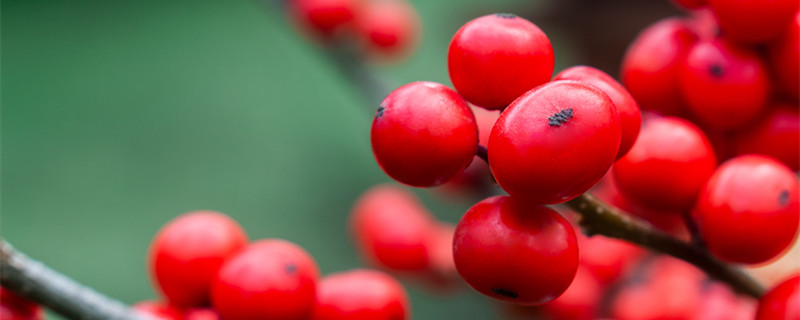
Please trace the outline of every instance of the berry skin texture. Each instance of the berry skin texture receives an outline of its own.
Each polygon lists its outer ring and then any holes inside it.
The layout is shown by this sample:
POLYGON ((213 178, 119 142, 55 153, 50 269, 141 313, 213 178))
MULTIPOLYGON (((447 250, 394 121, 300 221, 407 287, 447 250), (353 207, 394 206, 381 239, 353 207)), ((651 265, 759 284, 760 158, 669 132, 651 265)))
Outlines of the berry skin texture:
POLYGON ((776 85, 784 94, 796 101, 800 100, 800 10, 795 15, 789 28, 777 42, 768 47, 770 69, 774 73, 776 85))
POLYGON ((448 69, 451 81, 458 92, 468 101, 478 106, 488 109, 503 109, 522 94, 535 87, 549 81, 553 71, 554 63, 553 49, 548 38, 537 26, 525 19, 509 14, 492 14, 473 19, 460 28, 451 40, 448 51, 448 69))
POLYGON ((737 47, 723 40, 707 40, 696 43, 690 51, 679 75, 681 91, 692 113, 704 123, 713 128, 723 130, 735 129, 750 122, 765 108, 769 98, 770 86, 766 66, 756 52, 737 47))
POLYGON ((751 44, 764 44, 776 39, 785 30, 800 8, 800 2, 793 0, 708 0, 710 7, 716 15, 721 29, 725 36, 740 42, 751 44))
POLYGON ((620 73, 622 82, 643 110, 650 110, 666 115, 682 115, 686 113, 685 104, 681 98, 678 80, 678 71, 691 47, 697 40, 697 36, 682 19, 669 18, 660 21, 648 27, 640 33, 628 49, 623 59, 620 73))
POLYGON ((212 211, 196 211, 183 214, 166 224, 158 233, 152 241, 149 252, 149 261, 150 273, 161 292, 171 305, 183 308, 206 306, 209 302, 209 292, 211 284, 224 260, 244 248, 248 240, 246 233, 233 219, 221 213, 212 211))
POLYGON ((369 0, 356 20, 357 30, 366 43, 368 49, 377 54, 389 57, 395 57, 410 53, 417 44, 420 31, 420 20, 413 6, 405 0, 369 0))
POLYGON ((374 155, 378 163, 385 173, 397 181, 414 187, 429 187, 438 185, 459 174, 470 164, 477 150, 478 138, 476 120, 467 103, 454 91, 444 85, 432 82, 414 82, 396 89, 384 99, 377 111, 371 129, 371 142, 374 155))
POLYGON ((507 196, 496 196, 480 201, 468 210, 457 225, 453 243, 453 251, 456 268, 461 277, 476 291, 493 298, 517 304, 530 305, 541 304, 553 300, 565 291, 575 276, 578 266, 578 249, 576 237, 571 225, 556 212, 546 207, 523 202, 507 196))
POLYGON ((766 262, 776 257, 788 248, 797 232, 800 221, 800 189, 797 178, 789 168, 773 159, 762 155, 744 155, 732 159, 722 164, 709 180, 699 196, 693 216, 710 252, 722 260, 733 263, 756 264, 766 262))
POLYGON ((429 250, 428 246, 429 238, 435 227, 435 222, 413 193, 394 185, 377 185, 366 192, 359 198, 354 206, 350 220, 350 228, 359 251, 370 264, 394 271, 422 271, 429 267, 429 250))
POLYGON ((622 135, 617 158, 624 156, 632 146, 636 139, 640 130, 642 118, 641 113, 638 105, 627 89, 603 71, 589 66, 575 66, 566 69, 557 74, 553 80, 574 80, 595 86, 607 94, 614 104, 620 117, 620 122, 622 129, 622 135))
POLYGON ((757 311, 756 320, 770 320, 774 319, 791 320, 800 320, 800 274, 796 274, 776 286, 760 299, 759 305, 757 311))
POLYGON ((308 32, 315 37, 324 40, 331 40, 349 29, 353 27, 354 21, 360 10, 360 0, 287 0, 288 16, 302 29, 308 32))
POLYGON ((0 319, 7 320, 44 320, 44 313, 41 307, 31 301, 19 296, 10 290, 0 287, 0 319))
POLYGON ((220 270, 212 288, 212 304, 224 320, 245 320, 268 319, 285 320, 308 319, 313 308, 319 271, 316 262, 304 249, 293 243, 278 239, 267 239, 254 242, 242 251, 225 262, 220 270))
POLYGON ((614 176, 617 186, 624 197, 647 208, 666 210, 686 210, 691 208, 698 194, 716 167, 716 159, 712 146, 701 130, 691 123, 683 119, 668 117, 650 119, 643 128, 637 141, 627 155, 617 161, 614 166, 614 176))
POLYGON ((795 172, 800 171, 800 111, 797 106, 786 103, 775 103, 767 113, 752 126, 738 134, 735 142, 737 154, 754 153, 767 155, 776 159, 788 166, 795 172))
POLYGON ((387 274, 377 271, 362 269, 358 269, 344 272, 331 274, 323 278, 318 285, 316 302, 311 320, 401 320, 410 319, 409 301, 405 291, 399 282, 387 274))
POLYGON ((489 140, 488 153, 491 170, 499 185, 512 196, 539 204, 551 204, 564 202, 576 197, 590 188, 601 179, 616 158, 621 136, 619 117, 611 100, 600 89, 574 81, 561 80, 548 83, 528 92, 513 103, 503 112, 493 128, 489 140))

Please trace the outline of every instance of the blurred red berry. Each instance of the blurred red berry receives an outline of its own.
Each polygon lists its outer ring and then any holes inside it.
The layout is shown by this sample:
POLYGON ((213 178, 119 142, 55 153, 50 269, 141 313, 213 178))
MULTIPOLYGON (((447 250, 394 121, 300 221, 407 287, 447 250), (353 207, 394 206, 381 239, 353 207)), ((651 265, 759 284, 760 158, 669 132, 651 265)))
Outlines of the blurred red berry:
POLYGON ((159 289, 170 304, 182 308, 206 306, 209 302, 209 292, 211 284, 224 260, 244 248, 248 241, 246 233, 238 223, 222 213, 211 211, 196 211, 183 214, 164 225, 151 242, 149 253, 149 264, 151 276, 159 289))
POLYGON ((723 40, 707 40, 696 43, 689 52, 679 76, 681 92, 691 112, 703 123, 717 129, 730 130, 744 125, 753 120, 765 108, 768 101, 770 90, 769 78, 764 63, 756 52, 745 48, 741 48, 723 40))
POLYGON ((535 25, 527 20, 512 14, 492 14, 473 19, 460 28, 451 40, 448 51, 448 69, 451 81, 458 92, 468 101, 478 106, 489 109, 503 109, 518 97, 529 90, 550 80, 554 65, 553 49, 547 36, 535 25))
POLYGON ((19 296, 6 288, 0 287, 0 319, 5 320, 44 320, 44 313, 41 307, 35 303, 31 301, 19 296))
POLYGON ((220 269, 211 291, 212 302, 213 306, 224 320, 242 320, 275 319, 295 320, 306 319, 310 316, 313 308, 319 271, 316 262, 304 249, 288 241, 276 239, 254 241, 242 251, 226 261, 220 269))
POLYGON ((699 230, 710 252, 721 259, 728 262, 754 264, 762 263, 774 258, 788 248, 797 232, 800 221, 800 186, 796 175, 787 167, 774 159, 760 155, 743 155, 727 161, 716 170, 700 194, 693 215, 699 230))
MULTIPOLYGON (((551 319, 566 320, 593 320, 597 319, 599 306, 603 293, 602 287, 594 275, 589 272, 582 265, 578 269, 574 279, 564 293, 557 298, 541 306, 543 313, 551 319)), ((584 251, 583 246, 580 251, 584 251)))
POLYGON ((389 275, 378 271, 358 269, 325 276, 320 282, 317 289, 317 295, 312 320, 403 320, 411 318, 410 313, 409 301, 406 292, 400 283, 389 275))
POLYGON ((539 204, 551 204, 564 202, 576 197, 589 189, 600 180, 615 160, 621 136, 619 119, 613 103, 606 94, 595 87, 572 81, 563 80, 548 83, 530 91, 518 99, 503 112, 492 130, 488 150, 491 170, 499 185, 512 196, 539 204))
POLYGON ((797 12, 788 27, 783 33, 779 40, 769 46, 769 58, 770 68, 775 77, 775 84, 779 90, 795 101, 800 100, 800 12, 797 12))
POLYGON ((413 6, 405 0, 371 0, 366 2, 363 9, 356 19, 357 31, 366 43, 368 50, 382 56, 395 57, 409 53, 416 46, 419 37, 420 21, 413 6))
POLYGON ((142 301, 132 306, 132 308, 135 312, 160 320, 183 320, 184 318, 181 310, 174 307, 166 303, 157 301, 142 301))
POLYGON ((331 40, 336 37, 345 32, 349 32, 353 26, 355 18, 359 13, 361 4, 361 0, 287 0, 288 15, 292 21, 305 31, 311 33, 312 36, 326 40, 331 40))
POLYGON ((458 224, 454 236, 453 251, 456 268, 461 277, 473 288, 483 294, 493 298, 519 304, 531 305, 544 303, 553 300, 565 291, 574 278, 578 265, 578 250, 575 233, 569 223, 554 211, 543 206, 529 204, 506 196, 498 196, 486 199, 476 204, 467 211, 458 224))
POLYGON ((475 118, 465 101, 454 91, 443 85, 431 82, 414 82, 396 89, 383 100, 374 118, 371 131, 371 138, 373 153, 378 163, 386 174, 399 182, 416 187, 429 187, 441 184, 463 171, 472 160, 477 150, 478 138, 475 118))
POLYGON ((737 135, 735 143, 737 154, 755 153, 770 156, 790 167, 794 171, 800 171, 800 111, 796 105, 785 103, 775 103, 766 114, 751 126, 737 135))
POLYGON ((775 319, 790 320, 800 320, 800 274, 796 274, 774 287, 765 295, 760 300, 757 311, 756 320, 771 320, 775 319))
POLYGON ((359 251, 369 263, 389 270, 400 271, 421 271, 430 267, 428 242, 436 223, 428 211, 424 208, 414 194, 398 186, 390 185, 379 185, 372 188, 360 196, 353 208, 350 220, 350 227, 359 251))
POLYGON ((685 210, 691 208, 699 192, 713 172, 716 166, 716 158, 711 145, 700 129, 684 119, 664 117, 647 121, 632 149, 614 164, 614 175, 618 188, 626 198, 649 208, 659 208, 663 210, 685 210))
POLYGON ((678 72, 691 47, 697 40, 697 36, 682 19, 674 18, 668 18, 651 25, 641 32, 627 50, 623 59, 620 73, 622 82, 643 110, 650 110, 666 115, 682 115, 686 113, 685 104, 681 97, 678 80, 678 72))
POLYGON ((717 17, 721 28, 725 37, 738 41, 752 44, 757 43, 767 43, 778 38, 791 22, 800 7, 800 3, 796 0, 708 0, 710 6, 717 17))
POLYGON ((552 80, 574 80, 595 86, 607 94, 614 104, 619 115, 621 128, 621 140, 617 158, 622 157, 631 148, 639 133, 641 126, 641 112, 638 105, 627 89, 603 71, 589 66, 576 66, 565 69, 556 75, 552 80))

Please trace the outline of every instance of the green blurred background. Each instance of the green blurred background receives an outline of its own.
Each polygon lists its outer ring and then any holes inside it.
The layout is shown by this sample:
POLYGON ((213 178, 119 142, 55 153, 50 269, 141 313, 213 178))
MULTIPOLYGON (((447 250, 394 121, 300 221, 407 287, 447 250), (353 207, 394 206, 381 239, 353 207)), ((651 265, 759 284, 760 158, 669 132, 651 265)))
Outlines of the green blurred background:
MULTIPOLYGON (((282 14, 254 1, 29 1, 2 1, 2 70, 0 81, 2 112, 2 211, 0 233, 18 249, 86 285, 128 304, 155 297, 146 270, 146 251, 152 237, 165 222, 184 212, 208 208, 229 214, 242 224, 252 238, 285 238, 306 248, 316 259, 324 274, 361 266, 346 231, 346 217, 356 197, 373 184, 390 181, 374 162, 368 142, 373 106, 336 68, 320 49, 290 28, 282 14)), ((414 56, 401 64, 376 69, 396 86, 419 79, 448 83, 445 54, 450 37, 468 19, 494 12, 515 12, 535 22, 549 35, 556 51, 556 70, 576 63, 594 64, 613 74, 625 46, 643 26, 673 9, 664 1, 544 1, 412 0, 423 21, 423 40, 414 56), (639 14, 619 20, 611 2, 626 12, 639 14)), ((416 319, 497 319, 494 304, 470 291, 447 297, 432 296, 417 286, 408 285, 416 319)), ((439 219, 455 222, 470 204, 444 201, 417 190, 439 219)))

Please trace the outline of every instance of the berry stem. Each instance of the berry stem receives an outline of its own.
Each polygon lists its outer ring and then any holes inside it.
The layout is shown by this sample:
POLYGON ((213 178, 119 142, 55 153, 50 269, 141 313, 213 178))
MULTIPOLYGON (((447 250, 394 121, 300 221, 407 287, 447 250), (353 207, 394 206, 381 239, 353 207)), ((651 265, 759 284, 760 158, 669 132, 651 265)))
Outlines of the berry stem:
POLYGON ((476 153, 476 157, 477 156, 483 160, 487 165, 489 164, 488 151, 488 150, 485 146, 481 145, 478 145, 476 153))
POLYGON ((139 315, 122 303, 111 299, 89 288, 79 284, 73 280, 47 267, 40 262, 31 259, 22 253, 14 249, 9 243, 2 239, 0 243, 0 283, 3 287, 12 291, 21 296, 44 306, 69 319, 118 319, 145 320, 150 318, 139 315))
POLYGON ((691 245, 635 220, 620 210, 609 205, 586 193, 564 204, 580 215, 579 222, 585 233, 590 236, 597 234, 630 242, 678 258, 694 265, 718 280, 724 282, 737 291, 758 298, 764 294, 765 290, 763 286, 740 269, 725 263, 711 256, 703 247, 691 245))

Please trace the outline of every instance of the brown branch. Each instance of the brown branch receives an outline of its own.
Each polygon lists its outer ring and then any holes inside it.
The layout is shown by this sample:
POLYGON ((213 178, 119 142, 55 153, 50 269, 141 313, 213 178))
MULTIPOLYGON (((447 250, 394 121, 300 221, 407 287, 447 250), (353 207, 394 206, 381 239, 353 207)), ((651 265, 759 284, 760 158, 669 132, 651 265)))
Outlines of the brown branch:
POLYGON ((609 205, 586 193, 564 204, 580 215, 579 223, 587 235, 599 235, 624 240, 678 258, 694 265, 718 280, 726 283, 739 292, 758 298, 764 294, 764 287, 737 267, 727 264, 713 257, 703 247, 691 245, 635 220, 620 210, 609 205))
POLYGON ((67 277, 50 269, 41 263, 29 258, 20 252, 16 251, 9 243, 2 239, 0 243, 0 285, 27 299, 42 305, 69 319, 91 320, 96 319, 146 320, 151 318, 138 314, 120 302, 111 299, 89 288, 79 284, 67 277))

